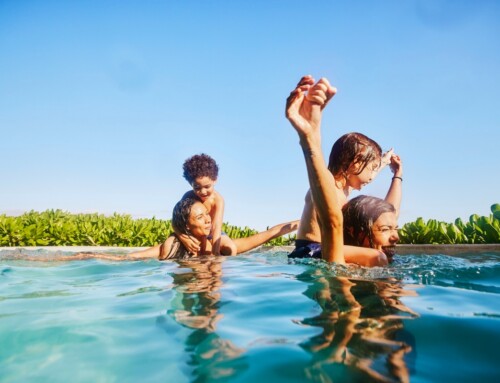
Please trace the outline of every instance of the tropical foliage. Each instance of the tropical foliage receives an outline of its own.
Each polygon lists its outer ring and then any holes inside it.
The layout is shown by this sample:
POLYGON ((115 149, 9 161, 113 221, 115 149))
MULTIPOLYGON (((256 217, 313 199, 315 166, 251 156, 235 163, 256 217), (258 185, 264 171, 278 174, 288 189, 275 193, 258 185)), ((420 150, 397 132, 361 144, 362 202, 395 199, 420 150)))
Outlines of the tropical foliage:
MULTIPOLYGON (((106 216, 99 214, 73 214, 60 210, 49 210, 42 212, 31 211, 16 217, 0 215, 0 246, 101 246, 142 247, 151 246, 163 242, 172 232, 171 220, 152 219, 134 219, 129 215, 121 215, 116 213, 111 216, 106 216)), ((244 228, 223 224, 223 230, 232 238, 246 237, 258 232, 247 227, 244 228)), ((271 241, 269 245, 284 245, 293 242, 293 237, 282 237, 271 241)))
MULTIPOLYGON (((49 210, 42 212, 31 211, 16 217, 0 215, 0 246, 100 246, 143 247, 150 246, 163 242, 167 236, 173 232, 170 220, 163 220, 154 218, 148 219, 134 219, 129 215, 121 215, 116 213, 111 216, 106 216, 99 214, 73 214, 60 210, 49 210)), ((426 221, 422 218, 418 218, 415 222, 407 223, 399 230, 400 243, 407 244, 477 244, 500 243, 500 204, 495 204, 490 207, 492 213, 488 216, 471 215, 468 221, 464 222, 459 218, 453 223, 448 223, 431 219, 426 221)), ((241 228, 225 223, 222 230, 232 238, 247 237, 258 232, 247 227, 241 228)), ((292 244, 296 236, 292 235, 278 238, 271 241, 267 244, 275 246, 292 244)))
POLYGON ((407 244, 483 244, 500 243, 500 204, 495 204, 491 206, 491 213, 489 216, 479 216, 475 214, 471 215, 468 221, 464 222, 458 217, 454 223, 447 223, 431 219, 427 221, 419 217, 415 222, 405 224, 399 231, 400 243, 407 244))

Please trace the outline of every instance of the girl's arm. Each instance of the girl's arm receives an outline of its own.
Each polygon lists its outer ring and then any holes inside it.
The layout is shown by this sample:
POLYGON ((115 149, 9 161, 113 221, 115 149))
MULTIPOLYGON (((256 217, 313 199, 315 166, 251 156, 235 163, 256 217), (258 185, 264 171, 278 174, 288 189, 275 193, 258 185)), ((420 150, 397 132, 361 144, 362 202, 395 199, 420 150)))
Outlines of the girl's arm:
POLYGON ((402 162, 399 156, 395 154, 392 154, 390 160, 390 168, 393 173, 393 177, 387 194, 384 200, 393 205, 396 211, 396 218, 399 217, 402 194, 403 169, 402 162))

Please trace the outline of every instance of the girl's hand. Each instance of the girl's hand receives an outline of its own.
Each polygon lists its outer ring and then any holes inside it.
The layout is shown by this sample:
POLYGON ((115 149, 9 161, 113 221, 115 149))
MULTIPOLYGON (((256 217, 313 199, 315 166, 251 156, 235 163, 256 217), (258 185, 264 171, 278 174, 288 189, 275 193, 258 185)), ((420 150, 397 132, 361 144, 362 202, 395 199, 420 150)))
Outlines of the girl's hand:
POLYGON ((393 147, 386 152, 382 154, 381 163, 380 169, 384 169, 383 168, 391 163, 391 158, 394 153, 393 147))
POLYGON ((401 177, 403 176, 403 167, 401 158, 397 155, 396 154, 392 154, 390 159, 390 163, 389 165, 391 170, 394 175, 394 176, 401 177))

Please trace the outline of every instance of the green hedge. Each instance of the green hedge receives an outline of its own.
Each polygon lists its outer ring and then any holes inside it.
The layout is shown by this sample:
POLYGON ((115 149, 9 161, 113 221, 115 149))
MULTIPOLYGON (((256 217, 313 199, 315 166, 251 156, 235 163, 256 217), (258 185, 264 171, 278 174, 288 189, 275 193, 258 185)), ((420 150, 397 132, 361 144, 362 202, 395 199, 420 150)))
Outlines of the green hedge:
MULTIPOLYGON (((15 217, 0 215, 0 246, 104 246, 137 247, 151 246, 162 242, 173 232, 170 220, 162 220, 154 218, 148 219, 134 219, 129 215, 114 214, 110 217, 99 214, 73 214, 60 210, 48 210, 43 212, 30 211, 20 216, 15 217)), ((258 232, 247 227, 243 229, 223 223, 223 230, 232 238, 246 237, 258 232)), ((293 242, 293 237, 282 237, 271 241, 269 245, 283 245, 293 242)))
POLYGON ((500 204, 495 204, 491 206, 491 213, 489 216, 479 216, 475 214, 471 215, 468 222, 463 222, 460 218, 456 219, 454 223, 447 223, 431 219, 426 222, 422 218, 418 218, 415 222, 405 224, 399 231, 400 243, 405 244, 485 244, 500 243, 500 204))
MULTIPOLYGON (((99 214, 73 214, 59 210, 48 210, 43 212, 30 211, 20 216, 15 217, 0 215, 0 246, 100 246, 143 247, 161 243, 173 232, 170 220, 163 220, 154 218, 148 219, 134 219, 129 215, 114 214, 110 217, 99 214)), ((491 208, 492 214, 485 216, 471 215, 468 222, 464 222, 460 219, 456 219, 454 223, 447 223, 431 219, 427 221, 419 217, 415 222, 407 223, 399 230, 400 244, 477 244, 500 243, 500 204, 493 204, 491 208)), ((223 224, 223 230, 232 238, 241 238, 257 233, 256 230, 223 224)), ((295 235, 278 238, 267 243, 274 246, 294 244, 295 235)))

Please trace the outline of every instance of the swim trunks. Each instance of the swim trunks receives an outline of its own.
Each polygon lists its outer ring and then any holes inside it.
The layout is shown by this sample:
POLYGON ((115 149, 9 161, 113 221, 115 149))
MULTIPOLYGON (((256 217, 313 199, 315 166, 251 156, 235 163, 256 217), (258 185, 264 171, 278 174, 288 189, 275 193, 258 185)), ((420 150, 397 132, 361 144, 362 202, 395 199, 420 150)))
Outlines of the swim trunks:
POLYGON ((301 240, 299 239, 295 241, 295 248, 289 255, 288 253, 288 258, 317 258, 322 259, 321 252, 321 243, 316 242, 307 240, 301 240))

